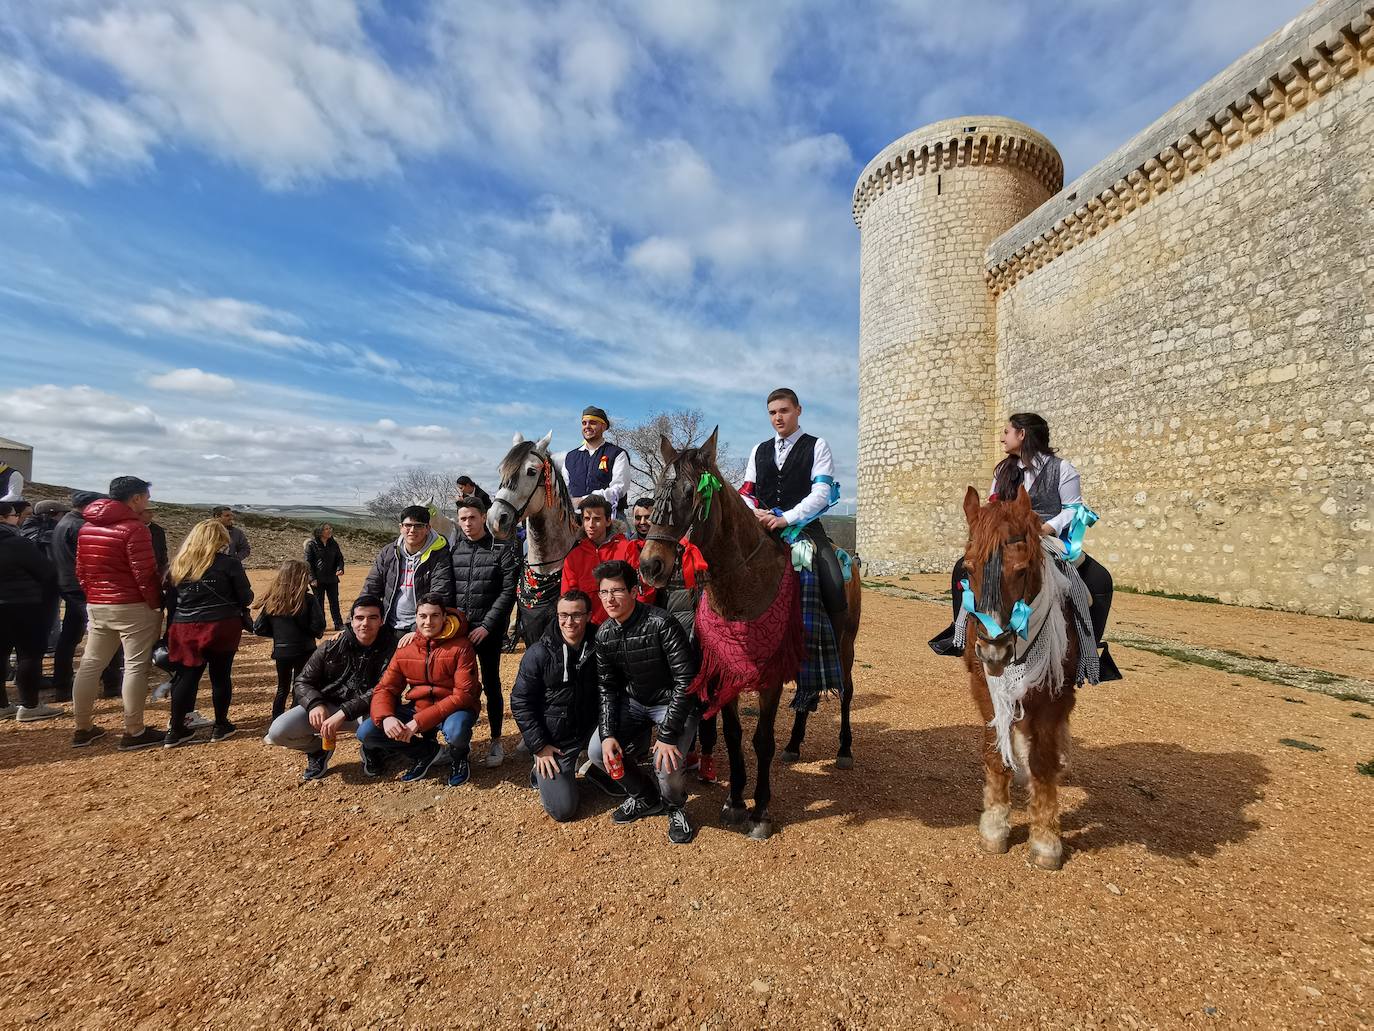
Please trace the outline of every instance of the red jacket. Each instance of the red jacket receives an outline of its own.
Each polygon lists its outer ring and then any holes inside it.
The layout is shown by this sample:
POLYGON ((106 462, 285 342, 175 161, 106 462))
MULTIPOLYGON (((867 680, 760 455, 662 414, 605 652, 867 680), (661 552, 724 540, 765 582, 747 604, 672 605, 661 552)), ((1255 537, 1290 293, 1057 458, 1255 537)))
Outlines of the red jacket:
POLYGON ((397 716, 400 705, 414 705, 416 724, 422 733, 435 729, 449 716, 461 710, 478 712, 481 690, 474 648, 468 639, 466 621, 456 616, 450 616, 451 623, 440 637, 432 641, 417 633, 408 646, 397 650, 372 695, 370 713, 373 722, 380 726, 387 717, 397 716))
MULTIPOLYGON (((622 533, 610 536, 599 548, 584 536, 564 560, 560 594, 577 587, 592 598, 590 621, 593 626, 598 626, 606 620, 607 615, 598 595, 598 584, 592 572, 600 563, 613 560, 626 560, 637 572, 639 565, 640 542, 627 540, 622 533)), ((641 586, 637 599, 652 604, 655 594, 654 589, 641 586)))
POLYGON ((101 499, 91 503, 84 511, 85 522, 79 531, 75 566, 76 576, 89 604, 105 605, 145 603, 155 610, 162 606, 160 579, 149 530, 125 503, 111 499, 101 499))

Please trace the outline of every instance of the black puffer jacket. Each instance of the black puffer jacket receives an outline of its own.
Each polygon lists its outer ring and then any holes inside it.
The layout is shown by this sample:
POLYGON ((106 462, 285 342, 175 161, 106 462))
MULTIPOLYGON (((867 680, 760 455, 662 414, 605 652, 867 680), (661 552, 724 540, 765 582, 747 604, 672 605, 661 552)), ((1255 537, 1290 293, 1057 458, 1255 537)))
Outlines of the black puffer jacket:
POLYGON ((274 660, 297 658, 315 650, 317 640, 325 631, 325 619, 319 599, 307 590, 298 613, 288 616, 268 614, 265 609, 258 614, 253 627, 254 634, 261 637, 270 637, 274 641, 271 656, 274 660))
POLYGON ((221 553, 216 555, 207 571, 197 580, 172 585, 166 595, 171 623, 211 622, 238 616, 245 612, 253 599, 253 592, 240 560, 221 553))
POLYGON ((331 536, 327 542, 314 537, 305 543, 304 558, 310 570, 310 576, 317 584, 326 585, 338 583, 340 575, 344 572, 344 560, 337 539, 331 536))
POLYGON ((552 621, 540 640, 531 646, 521 661, 510 699, 511 710, 531 755, 550 744, 565 751, 583 748, 597 724, 599 696, 594 641, 589 633, 578 650, 571 649, 564 641, 557 622, 552 621))
MULTIPOLYGON (((435 534, 436 539, 427 545, 415 574, 415 594, 417 602, 427 593, 437 593, 444 597, 448 607, 454 606, 453 571, 449 548, 443 536, 435 534)), ((401 553, 402 543, 398 540, 387 545, 380 551, 364 583, 361 593, 380 597, 385 604, 384 621, 390 624, 395 614, 395 603, 404 569, 401 553)))
POLYGON ((508 543, 498 542, 489 532, 474 542, 459 533, 451 546, 455 599, 457 607, 466 617, 471 628, 484 627, 490 635, 504 635, 514 603, 518 565, 513 549, 508 543))
POLYGON ((0 604, 33 605, 45 605, 51 603, 57 592, 56 574, 52 563, 44 557, 35 543, 21 535, 18 529, 7 524, 0 524, 0 604))
POLYGON ((47 516, 31 515, 19 526, 20 535, 35 543, 45 558, 51 558, 50 546, 56 523, 47 516))
POLYGON ((77 543, 80 530, 85 521, 80 509, 73 509, 62 516, 55 529, 50 544, 51 556, 56 568, 59 587, 62 592, 67 593, 84 594, 75 574, 77 543))
POLYGON ((638 603, 624 626, 614 619, 607 619, 598 630, 596 637, 600 702, 600 731, 603 738, 617 736, 619 707, 623 696, 627 695, 646 707, 669 706, 659 732, 666 737, 676 737, 681 733, 694 701, 688 692, 698 668, 692 647, 680 623, 665 611, 652 605, 638 603))
POLYGON ((348 720, 359 720, 369 715, 372 692, 388 665, 396 648, 396 637, 391 627, 383 626, 373 644, 366 648, 359 643, 350 625, 346 627, 339 635, 315 649, 294 684, 294 701, 308 711, 318 705, 324 704, 343 711, 348 720))

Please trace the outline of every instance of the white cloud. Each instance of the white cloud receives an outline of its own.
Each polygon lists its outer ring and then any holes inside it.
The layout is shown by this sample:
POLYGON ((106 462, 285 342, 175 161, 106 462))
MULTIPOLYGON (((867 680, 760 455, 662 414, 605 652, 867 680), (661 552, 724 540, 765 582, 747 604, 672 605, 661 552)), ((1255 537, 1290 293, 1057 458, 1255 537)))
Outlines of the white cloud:
POLYGON ((627 264, 641 273, 669 283, 680 284, 690 280, 693 269, 693 258, 689 248, 683 241, 662 237, 652 237, 632 247, 627 254, 627 264))
POLYGON ((230 394, 235 390, 236 384, 232 378, 206 372, 198 368, 183 368, 152 376, 148 381, 149 385, 155 389, 178 393, 212 396, 230 394))

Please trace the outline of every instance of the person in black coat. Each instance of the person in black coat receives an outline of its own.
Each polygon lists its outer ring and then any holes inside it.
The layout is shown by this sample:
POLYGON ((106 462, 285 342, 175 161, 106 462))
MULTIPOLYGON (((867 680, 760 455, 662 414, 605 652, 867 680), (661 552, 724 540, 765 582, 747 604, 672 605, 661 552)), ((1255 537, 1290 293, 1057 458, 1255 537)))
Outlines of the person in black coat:
POLYGON ((311 585, 328 600, 334 630, 341 630, 343 625, 339 600, 339 581, 345 569, 344 558, 331 524, 325 523, 316 527, 310 540, 305 543, 304 558, 310 570, 311 585))
MULTIPOLYGON (((87 600, 75 573, 78 536, 85 521, 83 511, 90 504, 105 497, 97 492, 78 491, 73 493, 70 510, 58 520, 49 543, 51 557, 55 565, 59 595, 63 605, 62 623, 54 653, 53 683, 58 701, 70 701, 75 672, 75 653, 87 626, 87 600)), ((100 676, 105 697, 118 696, 122 680, 122 651, 116 653, 100 676)))
POLYGON ((465 615, 470 629, 469 634, 479 665, 492 741, 486 762, 489 767, 498 766, 505 759, 501 743, 504 703, 500 678, 500 657, 505 632, 515 600, 518 560, 509 544, 496 541, 486 526, 486 509, 479 498, 469 497, 459 501, 457 520, 460 531, 450 545, 456 607, 465 615))
POLYGON ((273 639, 272 657, 276 665, 277 685, 272 710, 274 720, 285 711, 287 697, 295 680, 304 668, 325 628, 324 616, 318 598, 308 590, 310 570, 302 560, 289 559, 282 563, 273 582, 263 596, 261 609, 253 625, 253 632, 259 636, 273 639))
POLYGON ((585 747, 597 724, 599 699, 594 641, 588 632, 591 600, 583 591, 573 589, 563 595, 556 604, 557 620, 550 622, 543 637, 532 645, 522 658, 511 695, 511 710, 535 765, 531 775, 544 810, 558 822, 572 820, 578 805, 576 771, 579 752, 585 747))
POLYGON ((414 629, 418 599, 432 593, 439 594, 448 606, 453 606, 453 571, 448 541, 430 527, 430 512, 425 506, 415 505, 403 509, 400 518, 400 537, 381 549, 363 584, 362 593, 382 598, 387 623, 402 635, 414 629))
MULTIPOLYGON (((12 502, 0 502, 0 655, 7 661, 11 651, 17 652, 16 684, 20 698, 17 717, 22 723, 60 716, 63 710, 40 704, 38 696, 46 638, 58 597, 55 568, 33 541, 22 536, 15 524, 16 509, 12 502)), ((9 704, 0 679, 0 710, 7 716, 15 712, 9 704)))

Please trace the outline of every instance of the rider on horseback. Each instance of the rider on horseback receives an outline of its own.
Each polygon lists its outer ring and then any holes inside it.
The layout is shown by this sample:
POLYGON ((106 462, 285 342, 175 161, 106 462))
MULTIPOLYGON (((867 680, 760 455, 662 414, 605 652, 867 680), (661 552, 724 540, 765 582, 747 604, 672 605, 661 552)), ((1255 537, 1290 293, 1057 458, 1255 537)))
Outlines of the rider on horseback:
POLYGON ((795 525, 815 546, 813 566, 818 575, 822 600, 838 640, 842 630, 847 609, 843 574, 834 548, 819 518, 833 503, 834 465, 830 447, 824 439, 802 432, 798 422, 803 409, 795 392, 789 388, 778 388, 767 396, 767 411, 776 435, 755 446, 750 455, 740 492, 765 528, 777 532, 795 525))

